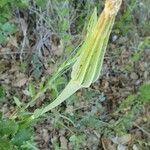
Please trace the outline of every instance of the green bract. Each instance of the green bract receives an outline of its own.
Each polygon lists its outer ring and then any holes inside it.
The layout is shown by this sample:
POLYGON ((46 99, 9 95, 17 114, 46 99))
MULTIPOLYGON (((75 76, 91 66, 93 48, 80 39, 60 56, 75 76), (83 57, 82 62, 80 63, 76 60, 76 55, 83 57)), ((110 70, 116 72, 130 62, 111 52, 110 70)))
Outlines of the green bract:
POLYGON ((71 79, 67 86, 65 88, 59 96, 50 104, 44 108, 36 111, 34 114, 34 117, 37 117, 42 114, 52 109, 60 104, 68 98, 73 94, 79 89, 84 87, 88 87, 99 78, 101 70, 102 70, 102 66, 107 45, 109 38, 115 19, 117 13, 120 7, 122 0, 106 0, 105 7, 98 20, 97 19, 97 13, 96 8, 94 11, 92 15, 89 23, 87 36, 84 42, 79 51, 79 53, 74 64, 72 68, 71 79))

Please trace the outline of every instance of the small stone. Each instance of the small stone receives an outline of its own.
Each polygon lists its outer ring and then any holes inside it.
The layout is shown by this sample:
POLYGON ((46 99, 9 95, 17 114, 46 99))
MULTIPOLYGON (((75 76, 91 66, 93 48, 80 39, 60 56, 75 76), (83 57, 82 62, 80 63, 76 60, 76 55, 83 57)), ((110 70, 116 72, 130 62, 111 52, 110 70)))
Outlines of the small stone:
POLYGON ((113 42, 117 40, 118 38, 117 34, 116 36, 115 34, 112 38, 112 40, 113 42))
POLYGON ((127 150, 128 149, 127 146, 119 144, 117 148, 117 150, 127 150))
POLYGON ((138 85, 143 81, 139 79, 139 81, 138 79, 135 83, 135 85, 138 85))
POLYGON ((134 144, 133 146, 133 150, 139 150, 137 146, 134 144))
POLYGON ((67 145, 68 141, 64 136, 61 136, 60 139, 61 150, 67 150, 68 149, 67 145))
POLYGON ((144 79, 146 80, 148 77, 149 73, 150 72, 146 71, 144 73, 144 79))
POLYGON ((59 132, 59 136, 63 136, 65 133, 66 132, 65 129, 61 129, 59 132))
POLYGON ((45 142, 47 143, 49 140, 49 134, 47 130, 45 129, 43 129, 43 135, 42 135, 45 142))
POLYGON ((140 62, 139 65, 139 67, 141 71, 145 71, 147 67, 148 66, 146 62, 140 62))
POLYGON ((13 86, 16 87, 21 87, 25 85, 28 80, 26 76, 22 73, 18 73, 14 76, 16 76, 16 78, 13 82, 13 86))
POLYGON ((138 79, 138 75, 134 72, 130 74, 130 78, 134 80, 137 80, 138 79))

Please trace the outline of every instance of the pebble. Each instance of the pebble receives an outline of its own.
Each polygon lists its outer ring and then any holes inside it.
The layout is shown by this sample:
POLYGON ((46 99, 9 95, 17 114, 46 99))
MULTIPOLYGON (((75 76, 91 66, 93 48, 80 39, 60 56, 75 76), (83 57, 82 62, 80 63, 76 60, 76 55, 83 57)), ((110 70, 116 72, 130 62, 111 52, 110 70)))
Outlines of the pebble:
POLYGON ((115 34, 112 38, 112 40, 113 42, 117 40, 118 38, 117 34, 116 36, 115 34))
POLYGON ((61 150, 67 150, 68 149, 67 146, 68 140, 63 136, 61 136, 60 139, 61 150))
POLYGON ((149 73, 150 72, 146 71, 144 73, 144 79, 147 79, 149 74, 149 73))
POLYGON ((138 79, 138 75, 134 72, 130 74, 130 78, 134 80, 137 80, 138 79))

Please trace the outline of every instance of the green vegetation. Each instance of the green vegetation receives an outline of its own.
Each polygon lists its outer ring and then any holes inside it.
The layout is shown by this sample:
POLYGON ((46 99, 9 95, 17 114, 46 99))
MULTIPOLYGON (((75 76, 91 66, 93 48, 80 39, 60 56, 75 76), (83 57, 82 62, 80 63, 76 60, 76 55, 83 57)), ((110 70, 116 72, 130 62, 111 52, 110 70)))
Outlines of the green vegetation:
POLYGON ((14 0, 13 1, 11 0, 1 0, 0 3, 0 13, 1 11, 0 18, 0 44, 6 43, 6 40, 7 42, 9 36, 17 31, 17 30, 16 24, 12 23, 14 22, 12 21, 11 20, 13 16, 12 14, 13 12, 11 10, 11 8, 15 7, 26 8, 28 5, 28 1, 24 0, 16 0, 18 1, 14 0))
MULTIPOLYGON (((8 48, 12 49, 11 57, 4 55, 1 59, 9 59, 8 71, 0 68, 0 93, 0 104, 1 108, 0 119, 0 150, 36 150, 44 148, 39 148, 38 138, 46 139, 47 135, 44 129, 49 125, 47 130, 49 137, 53 137, 53 133, 57 138, 48 139, 50 146, 55 150, 61 150, 63 143, 69 149, 77 150, 87 148, 97 149, 98 146, 105 147, 100 143, 103 137, 110 139, 113 137, 120 137, 129 134, 134 134, 136 128, 143 133, 141 138, 132 139, 131 145, 138 145, 143 149, 147 149, 150 145, 147 139, 149 134, 145 126, 141 128, 142 124, 148 124, 150 118, 144 117, 141 122, 136 120, 145 114, 143 112, 149 104, 150 100, 149 65, 149 55, 148 51, 150 47, 149 24, 149 3, 146 1, 124 1, 120 11, 116 19, 108 47, 108 53, 105 58, 101 50, 105 49, 114 20, 109 19, 110 23, 106 22, 105 27, 107 27, 97 42, 101 44, 100 52, 101 60, 96 53, 97 47, 93 49, 93 53, 87 51, 93 38, 89 38, 90 33, 97 34, 93 33, 97 20, 96 6, 98 10, 99 15, 104 5, 97 0, 78 1, 70 0, 38 0, 34 1, 26 0, 0 0, 0 52, 8 48), (21 74, 24 78, 16 82, 24 82, 23 87, 12 87, 15 82, 9 83, 9 74, 19 77, 13 72, 17 69, 17 74, 21 74), (16 37, 19 46, 17 52, 9 42, 9 37, 16 37), (78 85, 69 84, 67 91, 59 95, 69 81, 71 73, 71 81, 77 81, 78 85), (104 73, 97 82, 91 85, 99 76, 103 60, 105 61, 104 69, 104 73), (22 28, 22 24, 18 21, 21 19, 25 21, 23 27, 27 26, 27 30, 22 28), (88 63, 93 66, 89 74, 85 68, 89 68, 88 63), (14 63, 19 66, 18 69, 9 67, 14 63), (133 73, 137 75, 131 80, 129 75, 133 73), (86 56, 94 55, 93 59, 86 59, 86 56), (86 89, 82 89, 75 93, 80 87, 89 87, 86 89), (60 106, 56 107, 66 99, 68 100, 60 106), (123 81, 122 76, 128 78, 128 80, 123 81), (93 62, 99 62, 97 67, 93 62), (78 60, 82 53, 81 61, 78 60), (43 72, 44 68, 49 71, 43 72), (123 51, 128 52, 122 55, 123 51), (82 73, 79 77, 78 72, 82 73), (90 13, 94 10, 94 14, 90 13), (113 36, 117 36, 116 40, 113 36), (29 52, 25 50, 29 48, 29 52), (139 67, 142 67, 142 72, 139 67), (17 54, 12 56, 13 53, 17 54), (4 77, 8 74, 8 77, 4 77)), ((10 75, 10 80, 14 79, 10 75)))

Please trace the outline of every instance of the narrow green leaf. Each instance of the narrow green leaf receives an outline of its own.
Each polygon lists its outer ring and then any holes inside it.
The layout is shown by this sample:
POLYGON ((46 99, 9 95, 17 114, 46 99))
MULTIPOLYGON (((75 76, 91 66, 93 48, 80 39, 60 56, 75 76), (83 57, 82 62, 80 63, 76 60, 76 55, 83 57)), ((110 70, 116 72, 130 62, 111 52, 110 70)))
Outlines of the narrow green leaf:
POLYGON ((36 91, 34 85, 30 83, 29 86, 29 92, 31 97, 34 97, 36 93, 36 91))
POLYGON ((97 22, 97 9, 95 6, 95 8, 92 15, 91 16, 89 22, 87 26, 87 36, 86 34, 87 38, 89 34, 90 36, 91 32, 93 32, 94 29, 97 22))
POLYGON ((22 103, 21 102, 18 98, 14 96, 13 98, 15 102, 18 107, 21 107, 22 103))
POLYGON ((44 108, 40 109, 37 109, 34 113, 34 117, 36 118, 48 111, 54 108, 60 104, 65 100, 71 96, 73 94, 79 89, 82 87, 82 86, 77 83, 78 82, 70 81, 66 87, 57 98, 57 99, 54 100, 54 101, 44 108))
POLYGON ((0 86, 0 98, 6 97, 5 96, 6 92, 4 88, 5 87, 0 86))

